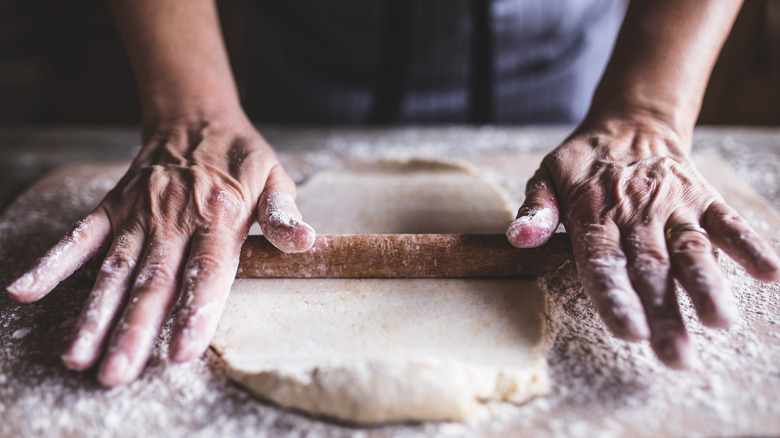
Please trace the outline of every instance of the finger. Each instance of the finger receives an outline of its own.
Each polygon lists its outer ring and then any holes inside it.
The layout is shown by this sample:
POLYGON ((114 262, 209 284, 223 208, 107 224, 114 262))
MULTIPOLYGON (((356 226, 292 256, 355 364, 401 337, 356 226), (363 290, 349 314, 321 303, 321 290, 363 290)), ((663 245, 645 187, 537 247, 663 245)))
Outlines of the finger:
POLYGON ((602 225, 598 224, 574 225, 569 230, 572 237, 573 249, 578 271, 587 294, 608 327, 617 337, 632 341, 648 339, 650 333, 642 305, 630 282, 626 268, 626 258, 621 248, 619 231, 616 225, 610 222, 602 225))
POLYGON ((116 237, 102 265, 94 286, 72 333, 72 340, 61 358, 68 368, 76 370, 83 370, 92 366, 97 362, 111 325, 115 321, 131 283, 136 262, 140 256, 144 240, 143 236, 140 230, 124 232, 116 237))
MULTIPOLYGON (((683 231, 672 235, 667 238, 667 247, 670 257, 673 274, 689 295, 703 324, 712 327, 727 327, 737 318, 737 311, 726 282, 720 272, 709 238, 703 233, 695 231, 683 231)), ((675 220, 667 223, 666 229, 670 229, 676 225, 696 223, 689 220, 683 221, 675 220)))
POLYGON ((185 362, 201 355, 206 349, 216 329, 238 266, 241 242, 232 237, 236 234, 230 230, 211 231, 201 229, 193 238, 189 259, 184 267, 182 283, 182 303, 176 318, 171 345, 171 359, 176 362, 185 362))
POLYGON ((629 277, 633 286, 642 302, 650 329, 650 343, 660 360, 670 367, 683 368, 689 366, 692 359, 687 332, 679 310, 669 258, 661 226, 648 225, 634 229, 628 232, 624 242, 624 249, 627 257, 629 277))
POLYGON ((36 261, 30 269, 7 288, 10 297, 20 302, 30 302, 38 300, 50 292, 63 280, 74 272, 88 260, 102 250, 108 243, 111 229, 109 220, 102 209, 97 209, 76 224, 72 230, 68 233, 42 257, 36 261))
POLYGON ((295 204, 295 185, 292 180, 280 166, 275 166, 269 174, 264 190, 259 199, 257 214, 259 223, 265 237, 275 246, 285 252, 302 252, 308 250, 314 244, 315 234, 314 229, 302 220, 302 216, 295 204))
POLYGON ((773 281, 780 280, 780 259, 774 249, 735 211, 723 202, 714 202, 706 211, 702 219, 702 225, 710 235, 713 244, 722 249, 743 266, 750 275, 762 281, 773 281))
POLYGON ((555 231, 559 222, 559 210, 558 205, 549 173, 546 167, 542 165, 528 182, 526 190, 526 198, 518 213, 516 220, 509 225, 506 233, 510 243, 519 248, 530 248, 539 246, 548 241, 555 231))
POLYGON ((150 355, 155 341, 165 319, 172 309, 176 301, 179 276, 187 239, 167 232, 165 236, 152 236, 145 248, 141 263, 138 268, 128 301, 123 314, 112 334, 106 356, 99 369, 98 378, 101 383, 111 387, 124 384, 133 380, 139 375, 150 355))

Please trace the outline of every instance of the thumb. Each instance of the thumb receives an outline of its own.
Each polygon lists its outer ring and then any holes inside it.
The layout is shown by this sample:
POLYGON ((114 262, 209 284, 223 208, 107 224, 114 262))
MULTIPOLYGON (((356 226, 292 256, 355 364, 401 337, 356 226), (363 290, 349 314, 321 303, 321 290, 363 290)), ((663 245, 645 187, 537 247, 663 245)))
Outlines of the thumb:
POLYGON ((549 173, 546 167, 542 165, 527 183, 525 200, 518 212, 517 218, 509 225, 506 234, 510 243, 514 246, 520 248, 530 248, 539 246, 548 241, 555 231, 559 223, 559 212, 558 205, 549 173))
POLYGON ((257 218, 264 235, 274 246, 284 252, 301 252, 309 250, 315 241, 315 232, 313 228, 301 220, 302 216, 295 203, 295 183, 278 164, 270 172, 264 189, 258 201, 257 218))

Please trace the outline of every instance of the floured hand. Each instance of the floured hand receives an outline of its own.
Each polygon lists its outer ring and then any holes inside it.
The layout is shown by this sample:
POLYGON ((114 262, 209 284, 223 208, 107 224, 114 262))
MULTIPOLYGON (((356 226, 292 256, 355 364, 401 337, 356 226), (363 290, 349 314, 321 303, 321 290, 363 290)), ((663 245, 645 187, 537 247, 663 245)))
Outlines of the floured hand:
POLYGON ((723 250, 744 266, 748 273, 760 280, 771 281, 780 279, 780 260, 775 252, 721 197, 700 175, 688 157, 689 144, 662 124, 638 120, 612 120, 581 127, 559 147, 547 156, 527 187, 527 198, 507 233, 511 243, 519 247, 533 247, 542 244, 552 235, 560 219, 571 237, 578 269, 584 288, 605 322, 615 335, 627 340, 649 340, 659 358, 670 367, 684 367, 690 363, 692 355, 675 293, 675 278, 689 294, 703 323, 711 327, 727 327, 736 317, 737 312, 726 283, 720 273, 712 245, 723 250))
POLYGON ((179 363, 191 360, 204 352, 214 333, 237 268, 240 248, 254 219, 258 220, 267 237, 275 245, 286 252, 305 251, 314 243, 314 230, 302 221, 294 202, 295 185, 280 165, 273 151, 238 109, 234 114, 184 117, 158 124, 147 130, 144 147, 125 175, 98 207, 7 289, 12 298, 25 302, 37 301, 94 255, 108 251, 85 307, 73 330, 73 338, 62 358, 69 368, 84 371, 103 357, 97 378, 106 386, 117 386, 135 379, 143 369, 162 325, 176 304, 180 304, 171 345, 171 358, 179 363))

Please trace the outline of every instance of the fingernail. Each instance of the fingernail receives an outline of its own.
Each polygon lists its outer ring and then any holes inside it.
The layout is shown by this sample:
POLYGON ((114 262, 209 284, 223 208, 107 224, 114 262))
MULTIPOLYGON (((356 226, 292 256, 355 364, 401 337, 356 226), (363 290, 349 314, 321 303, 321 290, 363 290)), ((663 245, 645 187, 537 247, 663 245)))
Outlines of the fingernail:
POLYGON ((736 304, 733 300, 727 300, 722 304, 718 310, 720 317, 722 325, 719 327, 727 328, 736 322, 740 318, 740 314, 736 304))
MULTIPOLYGON (((191 359, 191 356, 195 337, 195 330, 189 327, 187 323, 183 323, 177 320, 172 340, 169 346, 169 358, 174 362, 179 363, 186 362, 191 359)), ((190 309, 182 308, 183 314, 190 313, 190 309)), ((191 322, 193 320, 188 317, 187 320, 191 322)))
POLYGON ((522 213, 508 227, 506 234, 510 242, 515 246, 522 248, 536 247, 541 245, 546 242, 555 230, 558 220, 557 216, 551 208, 542 208, 541 209, 529 210, 522 213))
POLYGON ((760 268, 762 271, 762 278, 758 279, 769 282, 780 280, 780 261, 776 255, 772 254, 771 256, 767 255, 762 261, 760 268))
POLYGON ((679 369, 685 369, 690 368, 694 361, 689 342, 687 337, 675 336, 671 336, 660 339, 654 343, 654 350, 661 361, 670 368, 679 369))
POLYGON ((223 307, 219 301, 210 301, 202 305, 192 308, 184 307, 180 315, 182 319, 177 319, 169 350, 169 356, 172 361, 179 363, 186 362, 200 356, 208 347, 210 340, 214 335, 223 307))
POLYGON ((98 379, 104 386, 113 387, 122 385, 132 380, 129 357, 123 353, 115 353, 110 355, 101 367, 98 375, 98 379))
POLYGON ((7 292, 13 299, 20 300, 24 299, 25 293, 29 294, 34 284, 34 277, 32 273, 28 272, 20 277, 7 287, 7 292))
POLYGON ((72 370, 81 371, 94 365, 95 357, 95 346, 91 337, 83 335, 79 335, 68 350, 60 356, 65 366, 72 370))
POLYGON ((697 309, 701 322, 706 326, 712 328, 727 328, 733 321, 735 316, 730 303, 717 303, 713 297, 709 296, 705 296, 697 302, 697 309))
POLYGON ((187 362, 199 356, 204 349, 199 343, 191 340, 181 340, 172 345, 172 352, 170 357, 173 362, 180 363, 187 362))
POLYGON ((314 229, 310 225, 306 223, 301 221, 298 226, 299 226, 296 236, 296 246, 300 252, 305 251, 311 248, 315 242, 315 238, 316 234, 314 229))
POLYGON ((620 319, 623 330, 623 339, 630 341, 640 341, 647 340, 650 336, 650 330, 644 318, 640 318, 630 315, 626 315, 620 319))
POLYGON ((739 319, 740 315, 734 297, 730 291, 731 287, 728 279, 720 276, 721 282, 707 283, 703 286, 709 291, 709 294, 702 295, 695 303, 701 322, 706 326, 712 328, 727 328, 739 319))
POLYGON ((307 251, 313 244, 315 240, 315 231, 311 226, 302 221, 295 220, 287 226, 279 227, 274 227, 264 231, 266 237, 278 248, 284 252, 291 253, 307 251))

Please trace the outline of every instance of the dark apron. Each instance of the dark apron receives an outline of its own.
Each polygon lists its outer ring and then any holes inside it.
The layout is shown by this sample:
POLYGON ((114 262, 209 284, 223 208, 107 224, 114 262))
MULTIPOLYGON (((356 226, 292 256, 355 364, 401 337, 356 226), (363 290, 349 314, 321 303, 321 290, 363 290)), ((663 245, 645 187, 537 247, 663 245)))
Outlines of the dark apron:
POLYGON ((512 124, 575 123, 583 117, 608 58, 625 9, 624 0, 291 0, 257 1, 252 4, 251 31, 251 82, 246 86, 247 110, 253 121, 279 123, 495 123, 512 124))

